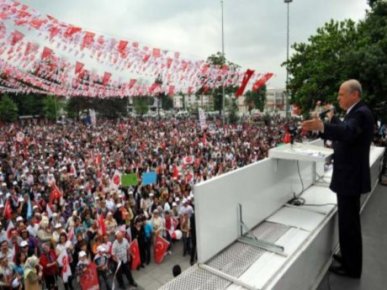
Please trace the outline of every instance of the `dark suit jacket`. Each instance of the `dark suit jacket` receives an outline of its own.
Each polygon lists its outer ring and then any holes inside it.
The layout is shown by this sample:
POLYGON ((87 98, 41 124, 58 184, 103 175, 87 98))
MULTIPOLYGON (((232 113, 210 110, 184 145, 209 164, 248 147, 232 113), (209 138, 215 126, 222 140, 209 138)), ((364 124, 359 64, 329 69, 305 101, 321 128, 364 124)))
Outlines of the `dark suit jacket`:
POLYGON ((333 174, 330 189, 338 194, 349 195, 358 195, 362 193, 370 192, 371 188, 370 179, 370 168, 369 161, 370 147, 373 136, 373 129, 374 121, 373 116, 369 108, 360 100, 345 117, 343 122, 336 117, 332 118, 331 123, 324 124, 324 133, 320 135, 325 139, 333 140, 333 145, 334 153, 333 157, 334 161, 333 170, 333 174))

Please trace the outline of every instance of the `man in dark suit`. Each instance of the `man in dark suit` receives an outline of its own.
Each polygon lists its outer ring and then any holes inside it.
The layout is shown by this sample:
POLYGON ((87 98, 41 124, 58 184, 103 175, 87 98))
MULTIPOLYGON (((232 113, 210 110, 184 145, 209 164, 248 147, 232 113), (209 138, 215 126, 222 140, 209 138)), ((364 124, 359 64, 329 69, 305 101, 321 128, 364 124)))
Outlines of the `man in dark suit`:
POLYGON ((302 128, 309 131, 318 130, 322 138, 332 140, 334 152, 333 159, 334 159, 333 172, 330 189, 337 193, 339 228, 339 237, 341 256, 335 254, 334 257, 340 264, 340 266, 331 266, 330 271, 336 274, 347 276, 354 278, 360 278, 362 270, 362 244, 360 214, 360 195, 371 191, 370 177, 370 169, 369 162, 370 146, 372 141, 374 120, 371 111, 361 100, 362 89, 360 83, 356 80, 348 80, 341 84, 338 94, 338 101, 341 108, 347 112, 343 121, 329 113, 330 122, 324 123, 318 118, 303 122, 302 128))

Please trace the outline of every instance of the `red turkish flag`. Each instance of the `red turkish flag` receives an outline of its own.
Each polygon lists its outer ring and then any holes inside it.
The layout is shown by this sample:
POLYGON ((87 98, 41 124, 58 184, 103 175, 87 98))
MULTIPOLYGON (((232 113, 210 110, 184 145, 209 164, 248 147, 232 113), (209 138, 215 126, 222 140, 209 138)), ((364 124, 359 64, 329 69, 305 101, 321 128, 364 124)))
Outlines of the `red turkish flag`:
POLYGON ((50 58, 53 56, 53 52, 50 48, 44 47, 42 54, 42 55, 41 59, 45 59, 50 58))
POLYGON ((80 62, 77 61, 75 67, 75 74, 77 74, 81 72, 84 66, 84 64, 80 62))
POLYGON ((53 204, 56 199, 60 199, 62 195, 62 194, 56 184, 54 184, 51 189, 51 192, 49 198, 49 203, 50 205, 53 204))
POLYGON ((111 77, 111 73, 105 72, 103 78, 102 83, 103 85, 107 85, 109 82, 111 77))
POLYGON ((79 27, 73 26, 69 26, 64 33, 64 35, 66 38, 70 38, 75 34, 81 31, 82 29, 79 27))
POLYGON ((135 79, 131 79, 129 82, 129 89, 133 88, 133 87, 135 84, 137 80, 135 79))
POLYGON ((114 185, 117 186, 117 187, 121 185, 121 173, 117 170, 116 169, 112 179, 114 185))
POLYGON ((273 76, 273 73, 267 73, 259 79, 257 80, 253 86, 252 91, 255 92, 253 91, 257 91, 262 87, 263 87, 268 80, 273 76))
POLYGON ((287 144, 290 143, 291 143, 291 134, 288 132, 286 132, 283 138, 283 142, 287 144))
POLYGON ((99 214, 97 219, 98 223, 99 231, 101 235, 105 235, 106 233, 106 226, 104 218, 105 217, 101 214, 99 214))
POLYGON ((235 97, 239 97, 239 96, 243 95, 243 93, 250 79, 254 72, 253 70, 248 69, 245 73, 241 84, 237 91, 235 93, 235 97))
POLYGON ((160 264, 163 260, 166 252, 169 246, 169 242, 160 236, 156 236, 154 248, 154 259, 155 263, 160 264))
POLYGON ((159 48, 153 48, 153 54, 152 52, 153 56, 154 57, 156 58, 161 56, 161 53, 159 48))
POLYGON ((171 67, 173 60, 172 58, 168 57, 167 60, 167 68, 169 69, 171 67))
POLYGON ((53 27, 49 28, 50 35, 49 37, 51 41, 56 35, 58 35, 61 30, 60 28, 56 26, 51 26, 53 27))
POLYGON ((93 44, 94 40, 95 33, 89 32, 85 32, 85 35, 84 35, 81 47, 82 49, 87 48, 88 48, 93 44))
POLYGON ((128 42, 123 40, 121 40, 118 45, 118 50, 119 52, 121 57, 124 58, 127 56, 126 47, 127 49, 128 42))
POLYGON ((186 165, 191 164, 193 164, 195 158, 193 157, 195 156, 190 155, 189 156, 185 156, 182 161, 184 161, 182 162, 186 165))
POLYGON ((145 63, 149 60, 150 56, 151 55, 147 54, 145 56, 144 54, 143 61, 144 63, 145 61, 145 63))
POLYGON ((4 212, 4 216, 8 221, 12 216, 12 210, 11 206, 10 201, 11 200, 7 199, 5 205, 4 212))
POLYGON ((85 267, 86 270, 80 274, 80 285, 82 290, 98 290, 100 289, 99 284, 98 275, 96 266, 94 262, 90 262, 86 268, 85 267))
POLYGON ((30 21, 30 26, 36 29, 40 29, 43 24, 47 22, 47 20, 38 18, 35 18, 30 21))
POLYGON ((177 179, 180 174, 177 166, 175 165, 173 165, 173 171, 172 175, 173 179, 177 179))
POLYGON ((23 39, 24 35, 24 34, 18 31, 15 31, 12 33, 11 44, 13 46, 18 42, 23 39))
POLYGON ((131 269, 133 270, 137 269, 140 264, 141 266, 141 258, 139 249, 138 240, 136 239, 134 239, 130 245, 130 253, 132 257, 131 269))

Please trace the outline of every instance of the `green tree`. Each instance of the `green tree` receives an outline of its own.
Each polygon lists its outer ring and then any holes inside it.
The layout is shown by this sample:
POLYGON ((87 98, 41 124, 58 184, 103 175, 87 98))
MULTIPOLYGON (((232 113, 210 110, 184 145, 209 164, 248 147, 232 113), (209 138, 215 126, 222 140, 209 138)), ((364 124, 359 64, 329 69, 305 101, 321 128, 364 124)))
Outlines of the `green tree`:
POLYGON ((235 98, 233 98, 232 100, 231 98, 230 110, 229 119, 230 123, 235 124, 238 120, 238 116, 237 114, 238 110, 238 106, 235 98))
POLYGON ((12 98, 14 100, 18 107, 19 115, 43 115, 43 106, 42 102, 45 96, 44 95, 36 94, 26 94, 28 95, 16 94, 18 95, 13 95, 12 98))
POLYGON ((335 22, 332 20, 317 30, 317 34, 310 37, 308 44, 302 43, 292 45, 296 53, 290 59, 288 65, 289 72, 291 76, 289 84, 289 88, 292 96, 291 102, 299 102, 304 110, 308 110, 314 107, 317 100, 331 102, 335 100, 337 92, 337 88, 344 78, 348 78, 349 73, 345 64, 349 50, 351 50, 354 42, 356 42, 358 37, 355 22, 348 20, 341 22, 335 22))
POLYGON ((357 24, 350 20, 340 22, 330 21, 316 31, 318 32, 309 38, 308 43, 297 43, 293 45, 295 53, 288 62, 290 77, 289 88, 291 92, 292 102, 299 103, 305 112, 313 108, 318 100, 335 103, 337 98, 337 92, 340 84, 345 80, 353 78, 358 79, 363 85, 363 97, 370 107, 383 119, 387 122, 387 103, 385 99, 387 95, 387 66, 385 61, 387 57, 387 1, 369 1, 371 8, 365 19, 357 24))
MULTIPOLYGON (((207 63, 211 65, 215 65, 221 67, 226 65, 230 71, 237 71, 237 70, 240 66, 227 60, 224 55, 220 52, 218 52, 215 54, 210 55, 207 59, 207 63)), ((214 101, 214 110, 219 111, 220 115, 222 112, 222 104, 223 90, 222 86, 220 86, 213 89, 213 90, 209 92, 212 96, 214 101)), ((234 95, 235 92, 237 88, 236 86, 226 86, 224 87, 225 95, 234 95)), ((202 94, 205 88, 201 88, 197 93, 198 94, 202 94)), ((207 80, 203 79, 203 83, 207 80)))
POLYGON ((4 94, 3 94, 0 101, 0 119, 5 122, 12 122, 16 120, 18 116, 18 109, 16 104, 8 95, 4 94))
POLYGON ((43 113, 46 118, 50 120, 55 120, 59 115, 60 109, 62 108, 62 104, 58 101, 57 97, 52 95, 48 95, 50 96, 46 96, 43 100, 43 113))
POLYGON ((97 98, 91 101, 91 109, 93 109, 97 112, 99 116, 105 118, 112 119, 125 116, 127 115, 127 111, 128 99, 126 98, 109 98, 107 99, 97 98))
POLYGON ((169 110, 173 108, 173 99, 166 94, 165 93, 161 93, 160 97, 161 99, 161 106, 163 110, 169 110))
POLYGON ((135 110, 137 114, 141 115, 141 116, 147 113, 149 109, 149 103, 150 101, 148 97, 144 96, 138 96, 133 98, 133 105, 135 110))
POLYGON ((92 100, 91 98, 81 97, 73 97, 68 100, 68 101, 65 108, 67 112, 68 117, 77 119, 79 116, 80 112, 84 111, 85 110, 93 108, 92 104, 92 100))
POLYGON ((251 91, 251 90, 245 93, 245 96, 244 103, 248 108, 249 113, 251 114, 251 112, 254 108, 258 109, 262 112, 264 109, 265 104, 266 100, 266 85, 262 86, 258 91, 251 91))

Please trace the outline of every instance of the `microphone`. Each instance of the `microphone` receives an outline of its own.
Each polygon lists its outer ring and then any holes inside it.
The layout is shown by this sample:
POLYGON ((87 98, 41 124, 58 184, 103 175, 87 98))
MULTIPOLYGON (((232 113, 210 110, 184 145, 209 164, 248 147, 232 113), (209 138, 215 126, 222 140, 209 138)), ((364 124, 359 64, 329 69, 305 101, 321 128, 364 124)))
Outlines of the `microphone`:
POLYGON ((319 117, 320 119, 324 119, 328 112, 329 113, 330 111, 334 111, 334 110, 333 106, 332 108, 325 110, 320 113, 319 112, 319 117))

